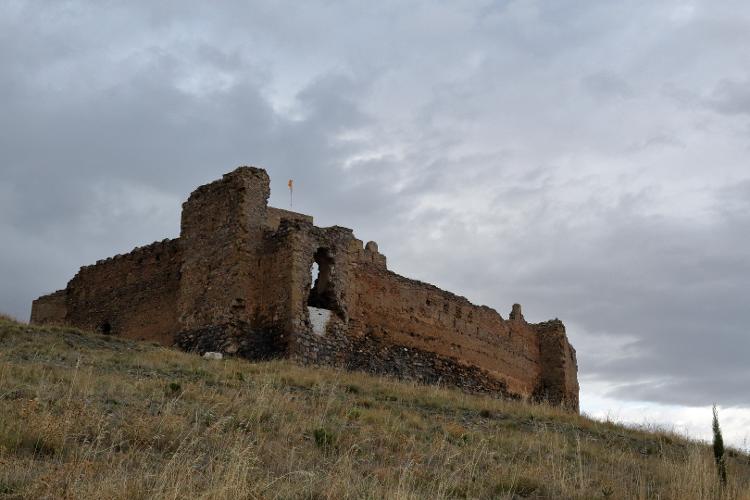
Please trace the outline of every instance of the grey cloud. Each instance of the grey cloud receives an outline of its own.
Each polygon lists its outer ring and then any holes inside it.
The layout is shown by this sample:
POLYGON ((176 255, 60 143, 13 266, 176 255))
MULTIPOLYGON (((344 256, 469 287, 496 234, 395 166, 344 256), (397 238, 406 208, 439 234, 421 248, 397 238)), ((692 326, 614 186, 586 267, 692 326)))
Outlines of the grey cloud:
POLYGON ((634 91, 630 85, 620 76, 611 72, 603 71, 586 76, 583 80, 583 86, 595 96, 605 98, 610 97, 625 98, 625 99, 633 97, 634 91))
POLYGON ((750 114, 750 83, 747 81, 740 81, 723 79, 719 82, 714 89, 711 97, 708 101, 708 105, 718 112, 729 115, 735 115, 750 114))

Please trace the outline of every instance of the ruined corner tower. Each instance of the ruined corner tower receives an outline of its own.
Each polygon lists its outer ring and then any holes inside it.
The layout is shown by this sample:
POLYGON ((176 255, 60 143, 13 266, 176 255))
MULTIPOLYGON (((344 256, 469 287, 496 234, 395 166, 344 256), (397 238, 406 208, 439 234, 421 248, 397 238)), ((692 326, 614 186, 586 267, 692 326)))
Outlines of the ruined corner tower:
POLYGON ((310 216, 268 206, 269 177, 263 168, 241 167, 194 191, 183 205, 180 238, 154 243, 82 268, 63 290, 36 299, 32 306, 31 323, 59 323, 135 339, 150 340, 196 352, 217 351, 253 359, 289 357, 304 363, 324 364, 432 383, 437 383, 505 397, 542 399, 578 411, 578 387, 575 351, 569 343, 562 322, 555 320, 537 324, 526 323, 519 305, 514 305, 507 321, 490 307, 471 304, 467 299, 389 271, 376 243, 357 240, 350 229, 338 226, 319 228, 310 216))

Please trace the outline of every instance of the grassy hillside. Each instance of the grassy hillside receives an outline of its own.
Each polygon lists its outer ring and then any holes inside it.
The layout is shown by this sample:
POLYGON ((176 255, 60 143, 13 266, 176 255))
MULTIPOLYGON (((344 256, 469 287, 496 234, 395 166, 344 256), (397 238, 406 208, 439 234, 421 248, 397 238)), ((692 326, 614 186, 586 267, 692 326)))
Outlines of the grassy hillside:
POLYGON ((730 486, 720 492, 709 448, 666 433, 651 433, 598 422, 550 408, 496 400, 433 387, 427 387, 327 369, 305 368, 283 361, 252 363, 240 360, 207 361, 195 356, 151 345, 59 328, 37 328, 0 318, 0 498, 358 498, 750 498, 750 464, 747 456, 734 453, 729 462, 730 486))

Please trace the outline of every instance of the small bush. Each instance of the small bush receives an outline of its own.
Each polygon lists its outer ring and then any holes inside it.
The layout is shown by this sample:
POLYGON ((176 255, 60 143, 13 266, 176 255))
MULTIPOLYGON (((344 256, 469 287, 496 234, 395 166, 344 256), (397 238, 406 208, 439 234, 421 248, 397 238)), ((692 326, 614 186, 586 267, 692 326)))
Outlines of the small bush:
POLYGON ((322 449, 325 451, 329 450, 333 447, 335 439, 334 434, 330 431, 326 429, 322 428, 314 429, 313 436, 317 447, 322 449))
POLYGON ((7 432, 0 436, 0 449, 6 448, 20 454, 26 454, 37 458, 54 457, 59 451, 58 444, 44 436, 38 435, 28 430, 19 430, 7 432))
POLYGON ((719 480, 722 486, 726 486, 727 480, 726 462, 724 445, 723 443, 723 439, 718 418, 718 410, 715 404, 713 407, 713 420, 712 424, 713 438, 713 450, 714 458, 716 463, 719 480))
POLYGON ((535 493, 538 495, 542 494, 542 488, 540 484, 531 478, 521 477, 517 477, 515 478, 503 478, 496 484, 495 488, 496 494, 513 494, 522 497, 528 497, 535 493))
POLYGON ((181 393, 182 389, 180 384, 175 382, 172 382, 167 385, 166 390, 167 395, 177 395, 181 393))
POLYGON ((16 486, 12 484, 6 482, 0 481, 0 495, 4 496, 7 495, 11 495, 15 493, 16 493, 16 486))
POLYGON ((350 409, 347 415, 350 419, 354 420, 358 420, 361 416, 361 412, 358 408, 354 407, 355 408, 350 409))

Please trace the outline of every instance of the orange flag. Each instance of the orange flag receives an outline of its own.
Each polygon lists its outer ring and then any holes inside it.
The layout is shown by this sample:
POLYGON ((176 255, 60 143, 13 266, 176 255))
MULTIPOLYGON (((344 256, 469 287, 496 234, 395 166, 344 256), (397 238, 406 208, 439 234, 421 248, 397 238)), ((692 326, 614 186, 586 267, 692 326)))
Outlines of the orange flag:
POLYGON ((293 188, 293 180, 291 179, 289 179, 288 184, 289 189, 292 190, 293 188))

